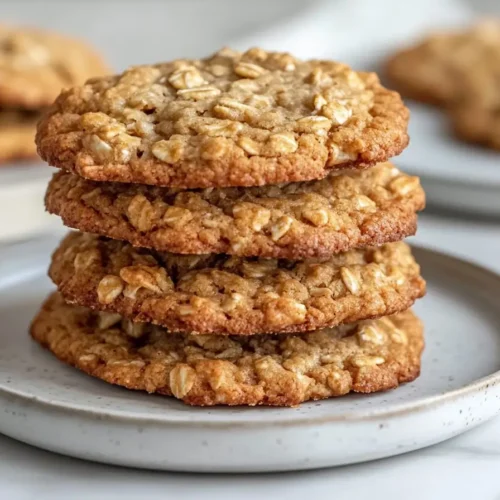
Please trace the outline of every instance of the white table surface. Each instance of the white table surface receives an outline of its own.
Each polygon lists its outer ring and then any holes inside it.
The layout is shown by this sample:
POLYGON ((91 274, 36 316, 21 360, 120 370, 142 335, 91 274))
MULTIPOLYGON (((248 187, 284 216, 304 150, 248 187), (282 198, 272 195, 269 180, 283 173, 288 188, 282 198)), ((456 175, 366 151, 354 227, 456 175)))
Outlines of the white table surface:
MULTIPOLYGON (((56 455, 18 443, 0 435, 0 499, 16 500, 118 499, 123 500, 143 498, 149 500, 171 498, 217 500, 254 499, 259 497, 296 499, 333 497, 337 500, 362 498, 379 499, 449 499, 499 500, 500 496, 500 417, 463 435, 438 445, 406 455, 359 465, 317 471, 259 475, 203 475, 138 471, 89 463, 56 455)), ((421 217, 419 235, 413 239, 415 243, 431 246, 474 260, 500 272, 500 221, 496 222, 426 214, 421 217)))

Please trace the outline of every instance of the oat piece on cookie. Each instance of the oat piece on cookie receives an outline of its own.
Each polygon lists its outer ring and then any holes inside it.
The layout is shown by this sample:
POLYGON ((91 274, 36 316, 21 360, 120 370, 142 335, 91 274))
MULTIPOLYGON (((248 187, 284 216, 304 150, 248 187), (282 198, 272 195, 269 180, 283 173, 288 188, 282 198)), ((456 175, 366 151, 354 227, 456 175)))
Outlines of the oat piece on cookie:
POLYGON ((127 241, 136 246, 177 253, 224 253, 233 255, 296 259, 327 256, 358 247, 378 245, 414 234, 417 220, 417 211, 424 207, 425 196, 417 177, 407 176, 388 162, 363 171, 350 170, 338 175, 331 175, 322 180, 276 186, 245 188, 228 188, 182 191, 177 189, 115 183, 95 183, 66 172, 56 173, 49 186, 46 197, 46 206, 49 211, 61 216, 65 225, 84 231, 127 241))
POLYGON ((246 338, 224 336, 172 334, 159 327, 131 323, 114 314, 96 313, 88 309, 66 304, 56 292, 45 303, 32 324, 31 333, 35 340, 47 348, 61 360, 107 382, 128 388, 172 396, 192 405, 259 405, 292 406, 308 400, 318 400, 356 392, 367 393, 390 389, 418 377, 420 369, 420 358, 424 345, 421 322, 409 310, 390 317, 300 335, 258 335, 246 338))
POLYGON ((231 257, 226 255, 179 255, 134 248, 130 244, 84 233, 69 233, 55 253, 48 273, 67 301, 96 309, 117 313, 135 321, 150 322, 164 326, 172 331, 249 335, 264 333, 310 331, 323 327, 391 314, 405 310, 425 293, 425 283, 407 245, 401 242, 342 253, 326 259, 312 259, 301 261, 231 257))
POLYGON ((61 94, 39 126, 37 136, 38 152, 49 164, 66 169, 90 180, 136 183, 185 188, 251 186, 321 179, 332 170, 348 167, 366 167, 385 160, 401 152, 408 143, 407 129, 408 111, 397 94, 382 87, 375 73, 359 73, 340 63, 329 61, 300 61, 289 54, 253 49, 243 53, 225 49, 204 60, 177 60, 172 62, 131 68, 120 75, 96 79, 61 94))

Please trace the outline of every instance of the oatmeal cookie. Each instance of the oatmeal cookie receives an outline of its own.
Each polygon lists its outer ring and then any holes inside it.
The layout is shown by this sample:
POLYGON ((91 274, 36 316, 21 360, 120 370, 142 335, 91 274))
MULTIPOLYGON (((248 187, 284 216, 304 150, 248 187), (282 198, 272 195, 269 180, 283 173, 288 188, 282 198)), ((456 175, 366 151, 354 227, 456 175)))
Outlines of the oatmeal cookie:
POLYGON ((499 93, 499 100, 497 106, 487 107, 479 107, 471 103, 454 106, 449 113, 451 118, 452 128, 456 136, 463 140, 468 142, 485 146, 496 150, 500 150, 500 90, 499 93))
POLYGON ((424 345, 422 324, 410 310, 393 316, 299 335, 258 335, 248 338, 224 336, 171 334, 162 328, 149 325, 132 324, 115 314, 97 313, 85 308, 67 305, 57 293, 49 297, 32 324, 31 331, 33 338, 62 360, 99 379, 131 389, 173 396, 190 405, 259 405, 292 406, 308 400, 318 400, 356 392, 367 393, 390 389, 419 376, 421 355, 424 345))
POLYGON ((469 90, 464 98, 452 104, 448 110, 453 130, 458 137, 469 142, 479 144, 495 149, 500 150, 500 90, 499 86, 500 78, 500 23, 498 29, 498 40, 496 53, 479 70, 463 75, 463 85, 469 90))
POLYGON ((9 108, 16 107, 26 109, 38 109, 50 105, 61 91, 61 89, 83 84, 88 77, 103 75, 109 71, 99 56, 85 43, 62 35, 33 28, 17 28, 5 26, 0 26, 0 106, 9 108))
POLYGON ((418 178, 405 175, 388 162, 363 171, 347 171, 339 175, 331 175, 322 180, 276 186, 245 188, 226 188, 184 191, 173 188, 160 188, 150 186, 92 182, 66 172, 56 173, 49 186, 45 200, 48 211, 62 217, 65 225, 84 231, 127 241, 136 246, 177 253, 201 254, 206 253, 224 253, 233 255, 296 259, 312 257, 324 257, 358 247, 378 245, 391 241, 398 241, 416 231, 417 211, 423 209, 425 197, 418 178))
POLYGON ((248 335, 268 333, 309 331, 324 327, 392 314, 409 308, 425 291, 425 283, 407 245, 401 242, 338 254, 326 260, 312 259, 301 261, 231 257, 226 255, 180 255, 135 248, 124 242, 84 233, 69 233, 53 255, 49 275, 67 301, 95 309, 121 314, 131 320, 162 325, 172 331, 248 335))
POLYGON ((468 142, 480 144, 495 149, 500 149, 500 21, 489 21, 480 23, 466 30, 461 30, 430 36, 420 43, 395 55, 388 61, 386 71, 391 82, 406 96, 445 107, 456 136, 468 142))
POLYGON ((444 106, 452 106, 466 101, 479 104, 494 97, 499 102, 498 78, 500 77, 500 22, 482 22, 470 28, 430 35, 419 43, 392 56, 386 64, 386 73, 391 83, 407 97, 444 106))
POLYGON ((34 140, 36 129, 36 124, 40 116, 38 112, 34 111, 8 110, 0 109, 0 162, 6 162, 10 160, 36 158, 37 156, 34 140))
POLYGON ((367 167, 400 153, 408 143, 407 129, 408 111, 398 94, 382 87, 375 73, 359 73, 340 63, 329 61, 301 61, 288 54, 252 49, 244 53, 225 49, 204 60, 177 60, 172 62, 131 68, 119 75, 96 79, 62 93, 38 126, 37 143, 40 156, 51 165, 71 171, 90 180, 135 183, 184 188, 253 186, 320 179, 333 170, 348 167, 367 167))

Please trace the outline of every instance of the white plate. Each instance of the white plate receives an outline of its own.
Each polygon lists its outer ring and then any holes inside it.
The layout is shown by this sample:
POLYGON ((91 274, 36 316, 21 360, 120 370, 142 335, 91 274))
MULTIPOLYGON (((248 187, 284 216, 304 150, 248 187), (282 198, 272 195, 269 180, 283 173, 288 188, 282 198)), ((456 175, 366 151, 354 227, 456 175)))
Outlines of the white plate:
POLYGON ((34 161, 30 162, 25 161, 0 166, 0 242, 4 243, 30 237, 61 226, 60 222, 57 217, 52 217, 45 212, 43 199, 48 182, 52 175, 53 170, 43 163, 34 161))
POLYGON ((411 111, 409 131, 411 139, 410 145, 395 161, 403 170, 421 177, 429 202, 437 206, 492 215, 500 215, 500 153, 477 146, 467 144, 454 138, 446 115, 441 111, 422 104, 408 103, 411 111))
POLYGON ((275 471, 316 468, 358 462, 402 453, 436 443, 463 432, 498 413, 500 409, 500 313, 498 306, 500 277, 491 272, 430 250, 415 250, 429 283, 429 294, 416 308, 426 324, 427 345, 423 362, 423 375, 416 381, 389 392, 373 395, 356 395, 303 405, 292 409, 254 408, 191 408, 172 399, 128 391, 91 378, 61 363, 29 339, 27 329, 31 318, 51 286, 44 276, 48 252, 56 245, 54 241, 42 240, 23 247, 19 245, 0 252, 0 314, 2 325, 0 335, 0 432, 35 446, 73 456, 106 463, 148 468, 186 471, 235 472, 275 471))

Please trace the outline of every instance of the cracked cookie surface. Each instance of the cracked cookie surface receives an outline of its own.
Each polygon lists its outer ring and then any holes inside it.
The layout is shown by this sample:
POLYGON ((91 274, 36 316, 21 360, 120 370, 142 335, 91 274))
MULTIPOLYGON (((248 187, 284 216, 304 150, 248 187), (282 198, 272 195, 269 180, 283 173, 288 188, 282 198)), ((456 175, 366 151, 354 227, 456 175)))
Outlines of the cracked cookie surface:
POLYGON ((408 143, 407 129, 408 113, 398 94, 382 87, 375 73, 357 73, 345 65, 331 61, 301 61, 288 54, 252 49, 244 53, 223 49, 211 57, 201 60, 177 60, 172 62, 131 68, 120 75, 96 79, 62 93, 38 126, 37 141, 39 155, 50 164, 71 171, 90 180, 135 183, 184 188, 254 186, 321 179, 334 169, 370 166, 400 153, 408 143))
POLYGON ((114 183, 96 183, 65 172, 56 173, 49 186, 45 200, 48 211, 62 217, 65 225, 87 232, 127 241, 135 246, 176 253, 224 253, 234 255, 297 259, 330 255, 358 247, 378 245, 414 234, 417 220, 417 211, 424 207, 425 196, 417 177, 405 175, 388 162, 363 171, 350 171, 321 180, 277 186, 246 188, 230 188, 182 191, 176 189, 114 183))
POLYGON ((99 310, 118 313, 135 321, 155 323, 174 331, 247 335, 259 333, 300 332, 391 314, 407 309, 425 293, 425 282, 407 244, 400 242, 342 253, 326 259, 312 259, 301 261, 231 257, 226 255, 180 255, 135 248, 124 242, 84 233, 69 233, 53 255, 49 275, 67 301, 99 310))
POLYGON ((114 314, 95 313, 85 308, 66 304, 58 293, 54 293, 45 302, 32 324, 31 333, 32 337, 61 360, 99 379, 131 389, 172 396, 192 405, 259 405, 292 406, 308 400, 317 400, 344 395, 352 391, 366 393, 396 388, 400 383, 413 380, 419 375, 421 354, 424 346, 422 324, 410 310, 385 318, 297 335, 258 335, 248 338, 206 335, 173 334, 152 325, 134 325, 114 314))

